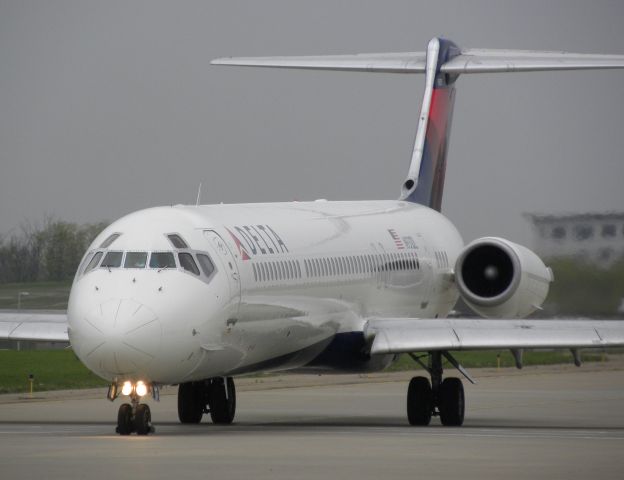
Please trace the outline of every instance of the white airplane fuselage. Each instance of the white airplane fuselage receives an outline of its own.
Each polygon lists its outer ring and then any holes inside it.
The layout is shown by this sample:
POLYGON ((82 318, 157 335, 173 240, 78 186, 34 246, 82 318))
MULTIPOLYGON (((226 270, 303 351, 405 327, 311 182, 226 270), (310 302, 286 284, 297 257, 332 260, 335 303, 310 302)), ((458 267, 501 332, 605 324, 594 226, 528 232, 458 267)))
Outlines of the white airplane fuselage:
POLYGON ((367 318, 446 317, 459 296, 452 276, 453 266, 463 247, 462 237, 448 219, 433 209, 405 201, 374 201, 340 202, 317 201, 263 204, 158 207, 133 213, 111 224, 92 244, 74 280, 68 308, 69 334, 73 349, 86 366, 108 381, 141 380, 156 384, 170 384, 261 371, 307 367, 354 371, 378 370, 387 366, 394 356, 371 357, 362 353, 365 340, 362 334, 367 318), (129 260, 171 252, 176 263, 168 268, 150 268, 151 259, 133 266, 129 260), (119 266, 95 268, 85 273, 90 259, 99 251, 120 258, 119 266), (199 255, 210 256, 214 272, 199 265, 199 255), (177 234, 189 248, 176 248, 168 236, 177 234), (99 246, 114 233, 121 234, 106 249, 99 246), (195 267, 185 262, 192 256, 195 267))

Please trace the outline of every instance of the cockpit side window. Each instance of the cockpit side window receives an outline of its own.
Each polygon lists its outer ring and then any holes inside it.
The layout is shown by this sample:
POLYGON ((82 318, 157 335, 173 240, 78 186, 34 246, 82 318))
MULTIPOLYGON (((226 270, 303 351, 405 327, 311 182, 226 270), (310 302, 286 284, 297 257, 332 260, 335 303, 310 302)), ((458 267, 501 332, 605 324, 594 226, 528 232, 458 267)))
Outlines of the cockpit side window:
POLYGON ((150 261, 149 264, 150 268, 156 268, 160 269, 167 268, 176 268, 175 258, 172 252, 153 252, 150 257, 150 261))
POLYGON ((124 268, 145 268, 147 261, 147 252, 127 252, 124 263, 124 268))
POLYGON ((98 251, 92 258, 85 268, 84 273, 86 273, 96 268, 104 252, 98 251))
POLYGON ((84 274, 86 267, 90 262, 94 255, 94 251, 91 251, 86 254, 79 267, 77 271, 77 275, 79 275, 84 274))
POLYGON ((214 271, 216 269, 215 268, 209 256, 204 254, 197 254, 197 258, 200 264, 201 268, 203 272, 206 277, 210 277, 214 271))
POLYGON ((115 233, 111 235, 106 239, 104 241, 100 246, 101 249, 105 249, 109 247, 115 240, 121 236, 121 234, 119 233, 115 233))
POLYGON ((175 248, 180 249, 184 249, 189 248, 187 243, 183 240, 181 236, 177 234, 169 234, 167 236, 169 240, 175 248))
POLYGON ((120 267, 122 262, 123 252, 115 251, 109 251, 105 256, 100 266, 103 268, 116 268, 120 267))
POLYGON ((192 273, 197 276, 199 276, 200 272, 195 261, 190 253, 178 253, 178 257, 180 264, 183 269, 192 273))

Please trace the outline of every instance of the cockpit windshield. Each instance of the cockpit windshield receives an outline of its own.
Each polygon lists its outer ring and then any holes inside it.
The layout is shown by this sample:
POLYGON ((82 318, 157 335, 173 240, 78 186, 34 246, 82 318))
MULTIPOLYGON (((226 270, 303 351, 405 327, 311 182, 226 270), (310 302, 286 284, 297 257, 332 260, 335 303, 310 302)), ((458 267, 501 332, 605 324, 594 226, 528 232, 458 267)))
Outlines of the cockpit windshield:
POLYGON ((174 256, 172 252, 153 252, 151 255, 149 264, 150 268, 156 268, 160 269, 167 268, 175 268, 177 267, 174 256))
POLYGON ((127 252, 124 263, 124 268, 145 268, 147 263, 147 252, 127 252))
POLYGON ((215 269, 215 268, 209 256, 205 254, 197 254, 197 258, 203 271, 205 276, 210 277, 211 276, 215 269))
POLYGON ((101 265, 102 268, 116 268, 120 267, 122 262, 123 252, 109 251, 104 258, 101 265))
POLYGON ((200 272, 193 257, 190 253, 178 253, 178 257, 181 267, 186 271, 188 271, 197 276, 199 276, 200 272))
POLYGON ((184 252, 162 251, 155 252, 137 251, 101 251, 89 252, 83 261, 86 265, 78 274, 84 275, 98 267, 109 270, 123 267, 123 269, 144 269, 148 267, 155 270, 172 269, 190 274, 202 281, 209 282, 217 269, 207 253, 189 249, 184 252))

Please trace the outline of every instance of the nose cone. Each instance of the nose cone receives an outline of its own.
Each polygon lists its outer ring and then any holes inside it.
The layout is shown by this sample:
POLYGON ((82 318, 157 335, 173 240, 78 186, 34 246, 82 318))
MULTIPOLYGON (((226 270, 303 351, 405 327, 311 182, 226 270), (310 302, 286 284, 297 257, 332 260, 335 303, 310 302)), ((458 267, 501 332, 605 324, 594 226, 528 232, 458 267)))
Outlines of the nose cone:
POLYGON ((83 362, 92 370, 105 377, 142 375, 161 347, 162 337, 162 330, 160 322, 155 312, 145 305, 131 299, 112 299, 102 303, 83 317, 79 328, 80 332, 77 336, 79 348, 77 353, 83 362))

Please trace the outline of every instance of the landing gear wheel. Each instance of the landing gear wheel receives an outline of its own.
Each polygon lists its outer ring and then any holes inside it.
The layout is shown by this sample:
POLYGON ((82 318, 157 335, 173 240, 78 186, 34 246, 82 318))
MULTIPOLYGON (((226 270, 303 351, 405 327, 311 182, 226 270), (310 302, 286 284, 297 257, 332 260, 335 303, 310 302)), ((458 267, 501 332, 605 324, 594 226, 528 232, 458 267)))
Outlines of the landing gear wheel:
POLYGON ((424 377, 421 376, 412 378, 409 384, 407 398, 407 414, 410 425, 421 426, 427 426, 430 422, 432 414, 432 389, 429 380, 424 377))
POLYGON ((219 378, 213 379, 209 393, 209 403, 211 419, 216 424, 232 424, 235 415, 236 405, 236 393, 233 378, 229 377, 227 379, 219 378))
POLYGON ((446 426, 461 426, 464 420, 465 406, 463 384, 459 378, 447 378, 440 384, 440 403, 439 408, 441 423, 446 426))
POLYGON ((191 382, 179 384, 178 395, 178 416, 181 423, 186 424, 199 424, 203 415, 205 403, 203 399, 204 398, 202 384, 191 382))
POLYGON ((136 409, 134 421, 134 425, 137 435, 146 435, 152 432, 151 415, 150 409, 148 405, 144 404, 139 404, 136 409))
POLYGON ((121 435, 129 435, 133 432, 134 428, 132 420, 132 408, 130 404, 124 402, 120 407, 118 411, 118 415, 116 432, 121 435))

